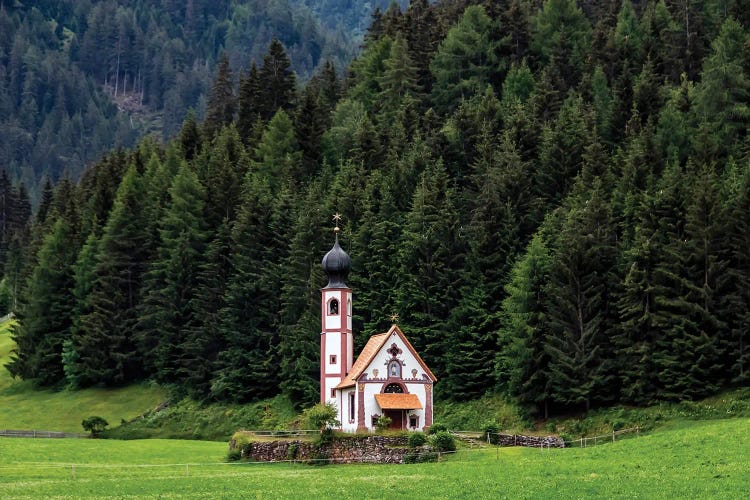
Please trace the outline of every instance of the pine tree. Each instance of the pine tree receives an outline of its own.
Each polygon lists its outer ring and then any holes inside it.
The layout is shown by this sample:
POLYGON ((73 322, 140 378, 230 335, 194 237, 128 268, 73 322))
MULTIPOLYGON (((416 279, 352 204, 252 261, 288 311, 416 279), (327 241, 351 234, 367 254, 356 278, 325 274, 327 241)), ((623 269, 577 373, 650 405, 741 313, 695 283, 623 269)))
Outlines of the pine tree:
POLYGON ((260 112, 264 105, 263 101, 264 97, 264 90, 256 64, 253 62, 247 75, 240 79, 239 93, 238 98, 239 109, 238 114, 237 127, 241 137, 249 144, 249 140, 254 136, 254 128, 257 122, 260 118, 260 112))
POLYGON ((466 9, 460 21, 450 30, 440 46, 430 66, 435 81, 432 90, 432 99, 437 110, 443 113, 449 112, 456 108, 462 100, 484 91, 490 80, 491 74, 498 62, 494 59, 496 44, 490 37, 492 21, 481 6, 471 6, 466 9))
POLYGON ((319 258, 324 251, 321 244, 326 241, 322 230, 324 219, 320 207, 320 201, 323 195, 320 183, 315 183, 309 190, 305 199, 300 202, 300 206, 293 221, 287 256, 284 264, 281 295, 281 304, 282 308, 279 347, 281 389, 300 407, 314 403, 319 400, 320 354, 320 288, 325 281, 319 258))
POLYGON ((559 73, 568 87, 573 86, 579 79, 582 73, 586 59, 586 53, 591 35, 591 25, 574 0, 546 0, 542 7, 532 19, 532 35, 530 43, 531 48, 544 65, 551 64, 558 67, 559 73))
POLYGON ((427 0, 411 0, 404 15, 404 33, 408 43, 409 58, 416 64, 416 86, 429 94, 432 83, 432 75, 430 71, 429 64, 433 57, 438 45, 438 37, 440 33, 436 27, 438 22, 433 8, 431 8, 427 0))
POLYGON ((592 402, 613 400, 617 397, 617 388, 612 386, 614 375, 611 370, 614 356, 606 334, 612 322, 613 274, 617 253, 609 208, 602 195, 600 182, 596 182, 586 201, 579 206, 574 206, 569 209, 557 241, 550 268, 549 279, 545 291, 547 298, 547 317, 551 331, 545 346, 550 359, 549 368, 552 375, 550 381, 550 393, 552 399, 565 405, 584 405, 588 411, 592 402))
POLYGON ((232 125, 224 129, 215 139, 211 147, 204 149, 195 163, 199 179, 206 190, 206 216, 208 227, 218 227, 225 218, 235 220, 242 189, 242 179, 250 167, 249 157, 236 128, 232 125))
POLYGON ((537 171, 533 176, 536 194, 546 203, 546 207, 551 207, 558 203, 570 189, 577 174, 581 168, 587 140, 590 136, 587 125, 583 101, 580 96, 571 94, 565 101, 561 110, 554 123, 544 129, 539 155, 537 171))
POLYGON ((71 332, 70 339, 64 342, 62 357, 65 376, 68 386, 72 388, 78 388, 81 384, 81 378, 78 371, 79 349, 84 349, 81 340, 83 336, 82 319, 92 312, 91 303, 91 295, 96 278, 96 269, 99 250, 100 236, 92 231, 80 251, 73 268, 74 274, 74 283, 72 289, 73 298, 75 302, 73 310, 71 332))
POLYGON ((226 53, 222 53, 217 67, 216 74, 209 98, 208 98, 204 128, 209 137, 213 136, 223 127, 233 122, 236 107, 235 102, 233 76, 226 53))
POLYGON ((184 121, 179 133, 179 140, 185 160, 190 161, 197 156, 201 148, 201 138, 196 119, 194 110, 190 109, 184 121))
POLYGON ((226 348, 226 341, 220 328, 221 312, 226 304, 224 298, 231 268, 231 226, 229 220, 225 219, 206 248, 205 256, 202 260, 196 276, 196 286, 189 306, 192 313, 184 329, 184 339, 178 349, 181 354, 176 374, 188 394, 198 400, 210 398, 211 382, 217 367, 218 354, 226 348))
POLYGON ((725 182, 728 187, 724 190, 727 194, 730 225, 727 229, 729 267, 727 271, 731 292, 727 294, 727 320, 731 335, 731 342, 726 356, 725 366, 728 366, 733 383, 744 384, 750 377, 750 240, 750 175, 750 169, 746 162, 744 168, 740 169, 738 175, 732 176, 736 169, 729 165, 725 182))
POLYGON ((441 162, 436 162, 427 166, 414 193, 412 208, 405 221, 399 255, 401 274, 398 284, 397 307, 402 319, 403 328, 418 351, 436 373, 445 373, 446 363, 445 354, 450 335, 448 324, 449 313, 456 304, 463 254, 458 247, 458 222, 453 190, 449 187, 447 174, 441 162))
POLYGON ((391 122, 395 113, 405 98, 414 96, 418 91, 418 76, 417 69, 408 52, 406 41, 399 36, 391 43, 389 56, 384 62, 384 71, 379 81, 381 91, 379 97, 381 112, 385 114, 383 118, 386 123, 391 122))
POLYGON ((537 234, 530 242, 524 254, 513 267, 506 289, 507 295, 502 304, 503 325, 501 329, 499 342, 501 347, 497 362, 497 375, 500 386, 505 388, 523 404, 537 410, 542 405, 544 418, 548 418, 551 395, 550 384, 549 354, 544 348, 549 331, 549 327, 546 315, 546 299, 545 290, 550 264, 550 253, 541 234, 537 234))
POLYGON ((12 375, 33 380, 42 385, 54 385, 64 378, 62 359, 63 344, 70 336, 70 329, 72 321, 73 299, 69 292, 73 284, 73 274, 72 267, 76 253, 75 235, 66 221, 60 217, 56 222, 39 251, 38 262, 29 280, 27 294, 28 300, 23 309, 20 322, 12 334, 16 347, 8 368, 12 375))
POLYGON ((156 260, 152 262, 144 281, 143 300, 139 307, 138 340, 140 352, 144 353, 147 369, 160 381, 166 383, 176 383, 182 380, 179 376, 183 355, 181 345, 187 336, 186 329, 195 318, 195 312, 192 307, 198 280, 197 276, 201 265, 206 242, 204 211, 205 192, 193 171, 184 162, 174 179, 169 192, 171 198, 167 209, 160 223, 160 238, 156 260))
POLYGON ((217 368, 212 381, 211 393, 214 399, 248 401, 276 394, 277 387, 274 381, 278 363, 277 346, 273 343, 277 326, 278 301, 272 292, 280 285, 272 280, 275 275, 274 267, 279 265, 279 252, 270 229, 273 206, 272 191, 268 179, 260 175, 248 174, 245 180, 240 210, 232 233, 231 274, 228 281, 224 300, 226 305, 221 312, 220 328, 228 347, 218 355, 217 368))
POLYGON ((721 32, 712 45, 713 53, 705 59, 701 82, 696 89, 695 109, 699 120, 707 125, 710 135, 710 139, 718 150, 718 154, 723 158, 729 154, 736 153, 736 149, 730 146, 738 143, 747 136, 747 128, 750 123, 750 110, 747 103, 750 92, 750 80, 743 67, 744 52, 747 46, 748 36, 743 28, 734 19, 729 18, 722 27, 721 32))
POLYGON ((330 120, 326 109, 321 101, 320 90, 316 85, 308 84, 303 93, 302 101, 295 115, 295 137, 301 151, 300 181, 305 181, 319 170, 322 157, 322 148, 321 143, 323 135, 330 120))
POLYGON ((280 109, 287 111, 292 109, 296 101, 296 78, 290 67, 290 61, 279 39, 273 39, 269 47, 268 53, 263 59, 263 63, 258 75, 260 83, 263 89, 261 104, 259 111, 261 119, 265 122, 269 121, 280 109))
POLYGON ((75 369, 81 385, 103 384, 108 385, 123 384, 137 379, 143 375, 142 354, 136 348, 137 306, 141 298, 140 294, 143 274, 147 263, 145 253, 148 236, 145 231, 146 224, 143 220, 143 181, 132 166, 127 172, 118 190, 112 210, 102 235, 96 268, 94 285, 89 298, 90 312, 81 318, 75 369))
POLYGON ((294 126, 289 116, 285 111, 280 109, 271 120, 254 152, 255 160, 252 165, 253 171, 270 184, 274 191, 278 189, 280 183, 289 181, 302 182, 303 176, 302 153, 299 148, 295 134, 294 126))

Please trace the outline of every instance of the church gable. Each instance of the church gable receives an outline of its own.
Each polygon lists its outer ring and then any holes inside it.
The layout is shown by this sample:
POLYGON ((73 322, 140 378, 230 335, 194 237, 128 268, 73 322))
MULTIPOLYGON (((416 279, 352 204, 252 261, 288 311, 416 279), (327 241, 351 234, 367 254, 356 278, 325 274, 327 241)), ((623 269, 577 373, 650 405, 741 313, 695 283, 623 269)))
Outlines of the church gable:
POLYGON ((399 327, 395 323, 387 333, 379 335, 377 352, 373 353, 370 360, 362 370, 361 374, 353 374, 355 379, 378 380, 395 380, 427 382, 434 382, 438 380, 413 347, 399 327))

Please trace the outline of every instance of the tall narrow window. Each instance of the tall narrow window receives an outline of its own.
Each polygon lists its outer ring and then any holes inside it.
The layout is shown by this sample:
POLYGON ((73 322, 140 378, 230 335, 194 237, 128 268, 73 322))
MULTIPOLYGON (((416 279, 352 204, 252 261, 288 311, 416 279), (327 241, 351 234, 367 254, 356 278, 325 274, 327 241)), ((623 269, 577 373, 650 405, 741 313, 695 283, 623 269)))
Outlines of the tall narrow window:
POLYGON ((351 316, 352 314, 352 304, 351 300, 348 300, 347 303, 347 307, 348 315, 351 316))
POLYGON ((338 315, 339 313, 339 303, 337 299, 332 299, 329 303, 329 315, 338 315))
POLYGON ((350 392, 349 395, 349 419, 352 423, 353 422, 355 418, 355 397, 354 392, 350 392))

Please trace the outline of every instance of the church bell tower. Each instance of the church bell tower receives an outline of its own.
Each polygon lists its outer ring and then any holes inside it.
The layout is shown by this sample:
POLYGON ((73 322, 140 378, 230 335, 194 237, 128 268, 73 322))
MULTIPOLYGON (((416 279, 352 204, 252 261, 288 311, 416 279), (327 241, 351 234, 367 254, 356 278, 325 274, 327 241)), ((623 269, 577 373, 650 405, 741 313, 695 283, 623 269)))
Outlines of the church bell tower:
POLYGON ((335 237, 334 247, 322 258, 322 266, 328 278, 328 283, 321 291, 321 351, 320 374, 320 402, 325 403, 333 403, 340 409, 342 401, 337 401, 335 388, 344 378, 351 369, 353 361, 352 306, 352 291, 345 282, 351 268, 351 260, 348 254, 340 247, 338 239, 340 214, 335 214, 334 219, 337 225, 334 229, 335 237))

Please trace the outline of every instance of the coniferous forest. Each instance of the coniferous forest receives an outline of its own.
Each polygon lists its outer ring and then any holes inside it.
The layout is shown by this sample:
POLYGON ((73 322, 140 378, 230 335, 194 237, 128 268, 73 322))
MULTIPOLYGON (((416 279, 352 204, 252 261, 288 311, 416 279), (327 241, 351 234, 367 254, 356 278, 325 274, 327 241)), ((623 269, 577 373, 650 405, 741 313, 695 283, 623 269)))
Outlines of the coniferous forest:
POLYGON ((341 242, 354 260, 349 282, 355 293, 355 350, 389 326, 391 313, 438 377, 437 397, 466 400, 492 391, 506 394, 537 415, 622 403, 643 405, 658 401, 700 398, 747 382, 750 365, 750 78, 750 3, 742 1, 640 1, 506 0, 502 1, 414 0, 374 13, 359 56, 346 68, 324 62, 307 82, 296 77, 286 44, 273 39, 259 62, 240 72, 230 53, 219 57, 206 103, 205 120, 189 112, 174 138, 163 143, 146 138, 133 148, 110 151, 88 168, 79 180, 45 184, 34 216, 22 187, 0 178, 3 280, 2 299, 19 317, 11 374, 49 387, 110 386, 151 379, 202 401, 253 401, 284 392, 301 407, 318 399, 321 258, 333 243, 331 215, 343 214, 341 242))

